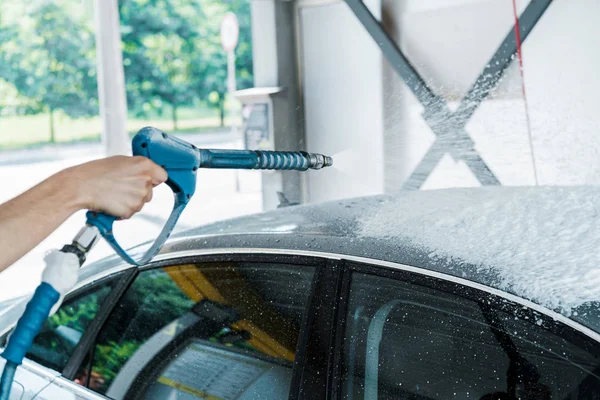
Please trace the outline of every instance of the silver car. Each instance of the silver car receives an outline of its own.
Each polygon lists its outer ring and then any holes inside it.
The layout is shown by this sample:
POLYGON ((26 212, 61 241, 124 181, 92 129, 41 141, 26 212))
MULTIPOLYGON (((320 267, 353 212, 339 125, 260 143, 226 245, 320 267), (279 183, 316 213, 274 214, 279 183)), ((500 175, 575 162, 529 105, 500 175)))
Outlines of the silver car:
MULTIPOLYGON (((501 189, 453 190, 415 193, 392 199, 384 196, 286 208, 202 227, 173 237, 152 263, 138 268, 112 257, 82 268, 80 280, 56 314, 49 318, 14 380, 13 399, 434 399, 600 399, 600 295, 587 285, 595 280, 595 270, 574 279, 582 267, 554 257, 574 249, 569 244, 583 214, 596 211, 578 203, 590 201, 575 189, 501 189), (575 224, 568 231, 553 221, 575 224), (551 269, 564 262, 562 275, 551 269), (535 257, 540 263, 521 264, 535 257), (573 208, 563 203, 575 198, 573 208), (539 218, 541 226, 528 223, 539 218)), ((13 327, 25 303, 21 298, 0 310, 3 341, 13 327)))

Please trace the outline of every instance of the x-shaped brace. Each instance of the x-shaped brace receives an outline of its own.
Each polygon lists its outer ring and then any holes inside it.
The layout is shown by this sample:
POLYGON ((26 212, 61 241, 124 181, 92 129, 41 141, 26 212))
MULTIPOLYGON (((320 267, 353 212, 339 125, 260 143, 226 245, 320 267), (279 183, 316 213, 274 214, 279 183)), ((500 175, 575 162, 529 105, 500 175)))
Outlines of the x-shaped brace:
MULTIPOLYGON (((494 55, 460 103, 456 111, 452 112, 443 98, 434 93, 385 31, 380 23, 371 13, 362 0, 344 0, 381 49, 384 55, 424 108, 423 118, 436 136, 436 140, 408 179, 403 185, 403 189, 419 189, 432 172, 442 157, 448 153, 456 160, 462 160, 470 169, 482 185, 497 185, 501 183, 475 149, 474 143, 465 129, 467 123, 482 102, 496 86, 513 59, 517 51, 517 43, 514 29, 511 29, 494 55)), ((524 41, 553 0, 531 0, 519 20, 521 40, 524 41)))

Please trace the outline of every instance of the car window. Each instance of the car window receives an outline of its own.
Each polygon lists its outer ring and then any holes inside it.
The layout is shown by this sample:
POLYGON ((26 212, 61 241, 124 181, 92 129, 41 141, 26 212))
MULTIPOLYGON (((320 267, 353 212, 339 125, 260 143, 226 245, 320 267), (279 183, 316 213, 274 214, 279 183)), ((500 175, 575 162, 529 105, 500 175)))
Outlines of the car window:
POLYGON ((344 399, 446 399, 450 398, 471 399, 588 399, 594 393, 600 392, 598 343, 573 342, 546 329, 542 317, 522 317, 529 314, 507 312, 506 307, 498 308, 490 296, 485 301, 479 302, 450 293, 384 277, 354 272, 351 277, 350 293, 345 328, 342 362, 342 391, 344 399))
POLYGON ((291 369, 304 312, 310 294, 314 268, 305 266, 259 263, 227 263, 173 266, 141 272, 113 311, 99 335, 91 357, 78 374, 76 381, 84 383, 91 389, 117 400, 132 392, 143 398, 170 398, 185 394, 198 398, 255 398, 259 393, 265 399, 287 397, 291 380, 291 369))
POLYGON ((106 280, 90 288, 63 303, 56 313, 45 321, 40 332, 36 337, 26 357, 56 371, 62 371, 90 323, 94 318, 110 292, 115 279, 106 280))

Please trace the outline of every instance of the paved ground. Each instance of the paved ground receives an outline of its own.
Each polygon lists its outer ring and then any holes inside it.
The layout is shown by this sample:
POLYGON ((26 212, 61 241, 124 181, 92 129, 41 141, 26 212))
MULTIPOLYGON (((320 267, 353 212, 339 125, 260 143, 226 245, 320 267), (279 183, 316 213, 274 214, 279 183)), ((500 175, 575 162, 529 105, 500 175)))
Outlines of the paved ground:
MULTIPOLYGON (((178 230, 237 216, 261 211, 260 171, 200 170, 196 194, 181 218, 178 230)), ((5 184, 0 192, 0 203, 10 199, 52 174, 64 168, 102 156, 101 144, 77 144, 7 152, 0 152, 0 181, 5 184)), ((43 266, 42 258, 49 249, 58 248, 70 241, 85 222, 84 212, 80 212, 72 217, 55 232, 21 260, 0 275, 0 301, 29 292, 38 284, 43 266)), ((169 188, 161 187, 156 190, 154 200, 144 208, 141 213, 130 220, 119 223, 115 228, 116 236, 122 244, 129 247, 154 238, 170 211, 173 201, 169 188)), ((221 148, 241 148, 241 141, 226 133, 205 133, 196 135, 186 135, 185 139, 200 147, 221 148)), ((112 250, 102 241, 90 255, 89 260, 93 261, 109 254, 112 250)))

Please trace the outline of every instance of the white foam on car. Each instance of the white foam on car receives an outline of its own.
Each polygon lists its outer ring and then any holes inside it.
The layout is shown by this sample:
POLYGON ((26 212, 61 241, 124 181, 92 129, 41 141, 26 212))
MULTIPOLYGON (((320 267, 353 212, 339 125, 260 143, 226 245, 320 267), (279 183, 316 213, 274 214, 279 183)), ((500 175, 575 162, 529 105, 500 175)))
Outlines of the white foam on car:
POLYGON ((516 294, 546 307, 569 315, 573 309, 587 302, 600 300, 600 187, 489 188, 459 189, 405 193, 386 202, 361 219, 361 235, 373 237, 399 237, 411 239, 415 244, 431 251, 430 256, 439 260, 448 258, 450 262, 463 261, 476 266, 482 272, 492 272, 500 278, 499 288, 516 294))

